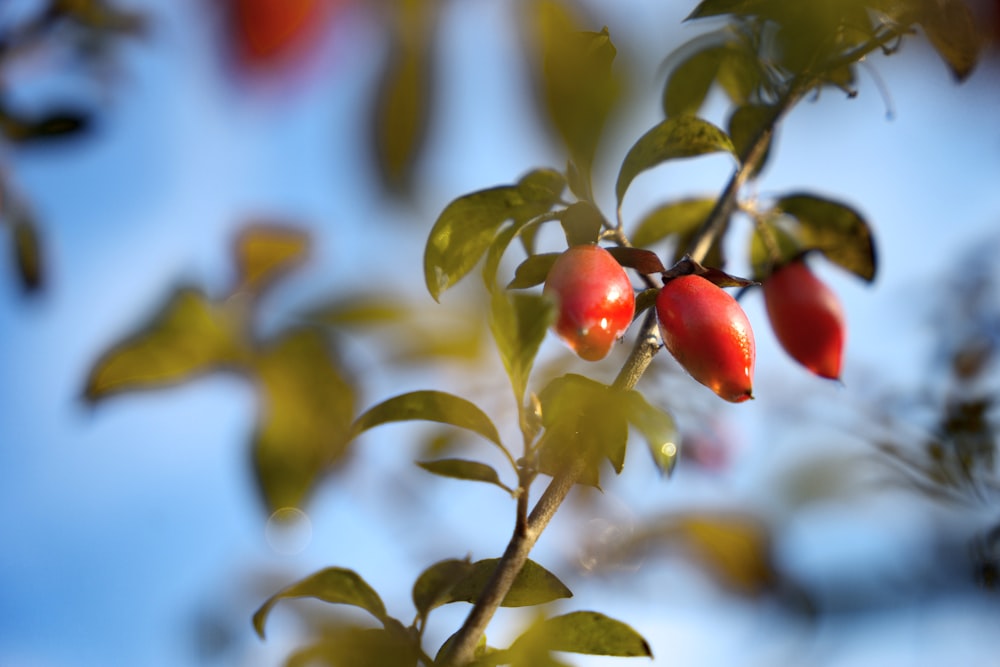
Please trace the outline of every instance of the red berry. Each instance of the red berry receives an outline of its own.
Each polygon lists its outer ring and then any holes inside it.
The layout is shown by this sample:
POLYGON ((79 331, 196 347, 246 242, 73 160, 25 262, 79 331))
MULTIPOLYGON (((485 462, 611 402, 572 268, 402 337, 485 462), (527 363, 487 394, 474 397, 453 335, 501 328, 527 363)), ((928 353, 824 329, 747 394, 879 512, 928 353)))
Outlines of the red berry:
POLYGON ((657 297, 656 307, 664 344, 685 370, 696 380, 709 388, 725 400, 738 403, 752 398, 752 385, 755 359, 755 342, 750 324, 742 308, 732 296, 710 281, 697 275, 686 275, 668 281, 657 297))
POLYGON ((549 271, 544 288, 544 293, 553 297, 558 305, 558 317, 554 327, 555 332, 582 358, 589 361, 597 361, 607 356, 615 340, 622 336, 630 324, 634 314, 635 302, 634 290, 628 276, 622 267, 607 250, 596 245, 579 245, 570 248, 558 257, 549 271))
POLYGON ((241 58, 250 66, 259 66, 271 63, 300 48, 307 42, 312 41, 332 5, 331 0, 230 0, 233 36, 241 58))
POLYGON ((841 373, 842 355, 846 330, 842 306, 835 293, 813 275, 803 260, 796 260, 780 268, 764 281, 763 290, 767 312, 775 334, 782 346, 795 360, 815 374, 825 378, 838 379, 841 373))

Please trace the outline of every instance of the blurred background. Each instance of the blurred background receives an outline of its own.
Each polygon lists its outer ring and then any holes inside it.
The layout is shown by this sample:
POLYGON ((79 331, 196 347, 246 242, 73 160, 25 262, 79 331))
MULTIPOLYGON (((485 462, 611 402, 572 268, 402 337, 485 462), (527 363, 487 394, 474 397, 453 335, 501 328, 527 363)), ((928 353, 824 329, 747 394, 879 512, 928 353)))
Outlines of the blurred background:
MULTIPOLYGON (((471 398, 503 425, 515 414, 496 353, 472 313, 486 310, 473 276, 435 303, 424 288, 421 261, 426 234, 448 201, 471 191, 514 182, 532 168, 566 164, 539 102, 537 50, 528 5, 491 0, 288 2, 298 15, 269 14, 266 2, 207 0, 5 0, 0 9, 0 349, 0 664, 13 667, 128 665, 274 665, 346 612, 304 603, 278 607, 261 642, 249 618, 268 595, 327 564, 355 569, 380 592, 390 612, 408 620, 412 581, 440 558, 498 557, 510 534, 514 503, 496 488, 427 476, 412 461, 452 450, 489 461, 497 452, 470 438, 428 425, 386 426, 364 436, 323 469, 304 453, 305 471, 272 472, 284 416, 319 432, 402 390, 439 388, 471 398), (158 339, 137 354, 160 370, 146 378, 113 352, 158 339), (239 346, 219 333, 218 317, 243 327, 239 346), (164 358, 164 339, 183 351, 164 358)), ((683 437, 681 463, 669 479, 660 476, 641 447, 631 447, 623 475, 606 478, 603 493, 580 489, 543 538, 532 558, 560 576, 576 594, 557 609, 598 609, 639 629, 662 664, 997 665, 999 523, 996 451, 1000 301, 1000 66, 992 43, 961 86, 924 38, 914 36, 891 58, 876 54, 858 70, 856 98, 831 90, 796 107, 781 127, 758 196, 808 189, 849 203, 873 225, 880 271, 871 286, 818 259, 812 267, 844 300, 849 332, 842 383, 820 381, 791 362, 770 333, 759 292, 741 298, 758 335, 756 401, 725 405, 660 354, 639 388, 676 415, 683 437)), ((552 4, 585 30, 610 30, 623 97, 597 150, 594 189, 606 215, 613 211, 616 168, 634 140, 659 120, 665 56, 717 22, 682 22, 697 3, 644 0, 552 4)), ((671 163, 637 177, 623 208, 626 226, 668 198, 718 193, 732 166, 719 156, 671 163)), ((627 351, 624 345, 599 366, 580 362, 549 336, 538 361, 540 375, 572 370, 610 381, 627 351)), ((427 635, 440 643, 462 622, 466 604, 437 609, 427 635)), ((504 645, 529 618, 503 609, 490 630, 491 645, 504 645)), ((737 223, 727 271, 744 274, 749 224, 737 223)), ((974 5, 984 33, 998 21, 996 4, 974 5)), ((709 95, 706 117, 721 118, 726 102, 717 91, 709 95)), ((612 664, 612 659, 573 659, 575 665, 612 664)))

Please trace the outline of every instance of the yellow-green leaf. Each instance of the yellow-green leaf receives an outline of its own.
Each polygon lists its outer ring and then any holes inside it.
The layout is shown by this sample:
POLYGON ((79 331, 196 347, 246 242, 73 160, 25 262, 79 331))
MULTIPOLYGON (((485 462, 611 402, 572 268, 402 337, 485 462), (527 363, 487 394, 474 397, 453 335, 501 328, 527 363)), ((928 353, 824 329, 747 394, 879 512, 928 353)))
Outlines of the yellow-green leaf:
POLYGON ((310 242, 308 235, 301 230, 283 226, 258 224, 251 226, 241 231, 235 242, 234 252, 238 275, 239 288, 258 293, 270 285, 283 274, 303 262, 307 258, 310 242))
POLYGON ((12 229, 13 237, 13 245, 15 260, 22 287, 29 292, 37 290, 42 285, 44 278, 44 266, 37 226, 31 221, 27 219, 22 219, 15 222, 12 229))
POLYGON ((640 392, 632 390, 624 393, 622 400, 626 410, 629 422, 641 433, 646 442, 654 461, 661 473, 670 475, 675 467, 679 453, 680 437, 673 417, 668 413, 650 404, 640 392))
MULTIPOLYGON (((572 592, 553 574, 531 559, 527 560, 501 603, 502 607, 518 607, 540 605, 559 599, 572 597, 572 592)), ((473 563, 467 574, 453 587, 447 596, 447 602, 476 602, 495 572, 500 559, 492 558, 478 561, 473 563)))
POLYGON ((283 599, 309 597, 329 603, 350 605, 364 609, 380 620, 386 618, 386 611, 383 603, 379 596, 363 578, 355 572, 346 568, 330 567, 317 572, 270 597, 253 615, 253 625, 258 635, 264 639, 264 628, 267 618, 275 604, 283 599))
POLYGON ((524 394, 536 355, 550 325, 556 320, 556 307, 545 295, 514 293, 498 290, 492 295, 491 302, 490 325, 502 361, 510 379, 516 398, 520 401, 524 394))
POLYGON ((467 400, 445 392, 429 390, 424 390, 403 394, 389 399, 371 408, 355 420, 351 431, 355 437, 365 431, 379 425, 396 422, 420 420, 447 424, 475 432, 502 448, 502 444, 496 428, 488 416, 475 405, 467 400))
POLYGON ((488 465, 480 462, 462 459, 441 459, 430 461, 420 461, 416 464, 423 469, 433 474, 451 478, 472 481, 479 481, 493 484, 512 494, 513 490, 501 482, 495 469, 488 465))
POLYGON ((511 652, 516 654, 524 644, 532 644, 545 647, 548 651, 561 651, 592 655, 602 655, 622 657, 652 657, 652 652, 647 641, 637 632, 626 624, 598 612, 588 611, 577 611, 543 620, 532 626, 511 648, 511 652))

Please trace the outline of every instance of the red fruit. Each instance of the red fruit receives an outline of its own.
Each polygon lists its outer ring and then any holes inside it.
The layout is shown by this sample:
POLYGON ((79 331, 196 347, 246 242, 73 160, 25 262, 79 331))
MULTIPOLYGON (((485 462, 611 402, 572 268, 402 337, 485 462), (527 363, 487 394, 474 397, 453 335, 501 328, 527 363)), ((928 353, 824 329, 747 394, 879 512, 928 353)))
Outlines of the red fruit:
POLYGON ((813 275, 803 260, 796 260, 780 268, 764 281, 763 290, 767 312, 776 336, 783 347, 794 359, 815 374, 825 378, 838 379, 841 373, 842 355, 846 330, 842 306, 835 293, 813 275))
POLYGON ((333 4, 328 0, 230 0, 233 36, 242 59, 251 66, 257 66, 272 62, 301 47, 312 39, 333 4))
POLYGON ((607 356, 613 343, 624 334, 634 316, 635 300, 633 287, 623 268, 607 250, 596 245, 578 245, 570 248, 559 256, 549 271, 543 292, 554 297, 558 305, 558 318, 554 326, 555 332, 582 358, 589 361, 597 361, 607 356))
POLYGON ((752 398, 752 386, 755 358, 755 342, 750 324, 742 308, 730 294, 706 279, 696 275, 686 275, 668 281, 657 297, 656 307, 665 346, 690 375, 725 400, 738 403, 752 398))

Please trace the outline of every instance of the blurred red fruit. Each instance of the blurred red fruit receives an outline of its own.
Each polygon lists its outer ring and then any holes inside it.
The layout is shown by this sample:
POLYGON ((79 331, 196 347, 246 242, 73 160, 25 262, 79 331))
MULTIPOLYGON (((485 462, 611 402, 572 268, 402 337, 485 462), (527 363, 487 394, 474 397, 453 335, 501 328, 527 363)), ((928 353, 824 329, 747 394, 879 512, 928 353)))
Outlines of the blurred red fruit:
POLYGON ((656 307, 664 344, 685 370, 697 381, 708 387, 723 399, 737 403, 752 398, 752 386, 755 358, 755 342, 750 324, 743 310, 732 296, 710 281, 697 275, 686 275, 667 281, 657 298, 656 307))
POLYGON ((796 361, 815 374, 825 378, 836 379, 840 377, 846 328, 841 304, 835 293, 814 276, 806 264, 800 259, 781 267, 764 281, 763 287, 766 309, 775 334, 781 345, 796 361))
POLYGON ((608 251, 596 245, 578 245, 570 248, 558 257, 550 270, 545 283, 544 293, 555 297, 558 307, 558 317, 554 327, 555 332, 582 358, 589 361, 596 361, 606 357, 615 341, 624 334, 634 316, 635 300, 633 287, 625 271, 608 251))
POLYGON ((239 58, 243 63, 252 67, 271 64, 309 45, 315 38, 331 10, 340 1, 326 0, 230 0, 231 28, 239 58))

